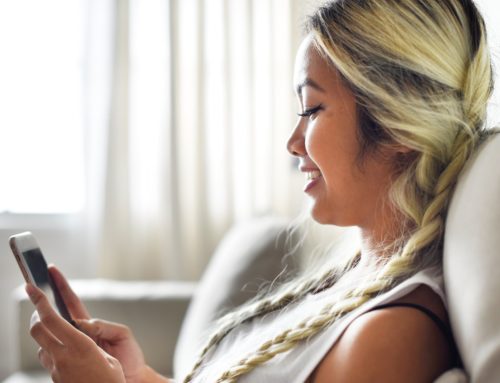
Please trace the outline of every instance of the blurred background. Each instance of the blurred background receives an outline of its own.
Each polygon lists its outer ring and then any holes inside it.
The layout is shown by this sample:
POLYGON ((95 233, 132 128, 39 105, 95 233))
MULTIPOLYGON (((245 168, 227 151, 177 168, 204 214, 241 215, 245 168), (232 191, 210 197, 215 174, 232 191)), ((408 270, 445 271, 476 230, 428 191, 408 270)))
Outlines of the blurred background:
MULTIPOLYGON (((0 221, 0 381, 11 372, 14 361, 10 294, 23 280, 8 246, 8 236, 21 231, 33 231, 49 262, 57 264, 69 278, 110 278, 126 280, 198 280, 220 238, 234 224, 261 215, 279 215, 293 220, 308 207, 302 191, 304 180, 285 146, 299 110, 292 89, 293 56, 301 38, 301 23, 317 0, 0 0, 0 221)), ((496 62, 496 73, 500 73, 500 4, 495 0, 477 0, 488 23, 490 43, 496 62)), ((490 123, 500 121, 498 89, 491 104, 490 123)))

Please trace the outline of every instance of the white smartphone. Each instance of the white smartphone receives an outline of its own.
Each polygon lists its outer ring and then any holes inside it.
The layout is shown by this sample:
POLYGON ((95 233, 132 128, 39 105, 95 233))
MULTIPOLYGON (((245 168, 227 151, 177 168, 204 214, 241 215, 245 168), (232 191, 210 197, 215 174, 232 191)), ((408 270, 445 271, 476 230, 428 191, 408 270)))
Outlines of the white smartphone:
POLYGON ((62 317, 72 324, 75 325, 59 291, 53 281, 48 270, 47 264, 40 248, 31 232, 25 232, 14 235, 9 238, 9 244, 20 268, 26 282, 35 285, 44 291, 51 302, 51 304, 55 306, 62 317))

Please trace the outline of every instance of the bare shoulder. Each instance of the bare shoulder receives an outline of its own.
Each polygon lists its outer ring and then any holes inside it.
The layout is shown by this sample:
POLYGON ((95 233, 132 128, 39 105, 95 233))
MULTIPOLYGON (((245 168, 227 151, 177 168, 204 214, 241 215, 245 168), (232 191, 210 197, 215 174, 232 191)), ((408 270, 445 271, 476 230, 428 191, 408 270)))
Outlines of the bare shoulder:
MULTIPOLYGON (((435 322, 423 313, 412 308, 399 306, 372 311, 364 314, 352 322, 315 370, 313 379, 315 383, 346 382, 354 383, 399 382, 418 383, 434 381, 439 375, 451 367, 452 357, 452 347, 435 322)), ((446 323, 446 312, 440 298, 429 287, 421 286, 396 302, 417 303, 432 311, 446 323)))

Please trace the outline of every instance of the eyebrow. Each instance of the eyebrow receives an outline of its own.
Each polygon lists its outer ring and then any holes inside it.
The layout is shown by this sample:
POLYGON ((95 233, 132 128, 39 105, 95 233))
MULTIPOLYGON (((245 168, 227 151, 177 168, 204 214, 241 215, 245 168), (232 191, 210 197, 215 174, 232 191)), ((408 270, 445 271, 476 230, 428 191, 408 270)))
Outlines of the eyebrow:
POLYGON ((296 86, 296 91, 298 95, 301 95, 302 94, 302 90, 305 86, 309 86, 321 92, 326 92, 320 85, 310 78, 306 78, 304 81, 296 86))

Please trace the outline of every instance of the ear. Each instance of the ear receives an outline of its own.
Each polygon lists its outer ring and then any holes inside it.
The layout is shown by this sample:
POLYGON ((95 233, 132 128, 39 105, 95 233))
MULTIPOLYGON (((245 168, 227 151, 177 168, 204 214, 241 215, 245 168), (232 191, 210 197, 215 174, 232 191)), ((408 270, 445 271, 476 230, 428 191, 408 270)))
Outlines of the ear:
POLYGON ((409 154, 414 151, 414 150, 406 146, 398 144, 399 145, 396 145, 394 149, 395 149, 395 153, 399 155, 405 155, 409 154))
POLYGON ((411 163, 415 160, 418 155, 418 152, 406 146, 401 145, 397 145, 393 148, 394 158, 394 162, 396 174, 399 174, 405 170, 409 165, 411 163))

